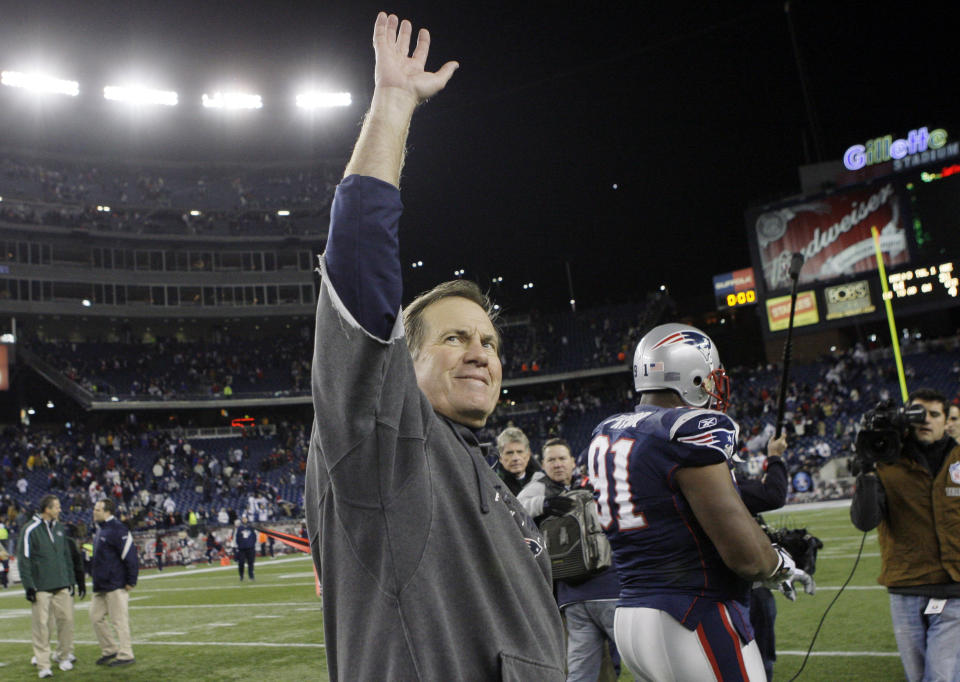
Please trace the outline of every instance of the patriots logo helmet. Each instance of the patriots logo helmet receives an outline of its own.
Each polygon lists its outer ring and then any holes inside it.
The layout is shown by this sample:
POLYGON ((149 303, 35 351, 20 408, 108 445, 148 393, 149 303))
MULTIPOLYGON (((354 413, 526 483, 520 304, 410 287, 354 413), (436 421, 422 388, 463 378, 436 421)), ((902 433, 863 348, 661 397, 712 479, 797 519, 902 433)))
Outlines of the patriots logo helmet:
POLYGON ((677 323, 672 323, 658 326, 651 330, 640 340, 635 351, 633 367, 635 388, 638 393, 659 390, 673 390, 688 406, 705 407, 725 411, 729 405, 730 381, 723 368, 715 345, 710 337, 695 327, 677 323))

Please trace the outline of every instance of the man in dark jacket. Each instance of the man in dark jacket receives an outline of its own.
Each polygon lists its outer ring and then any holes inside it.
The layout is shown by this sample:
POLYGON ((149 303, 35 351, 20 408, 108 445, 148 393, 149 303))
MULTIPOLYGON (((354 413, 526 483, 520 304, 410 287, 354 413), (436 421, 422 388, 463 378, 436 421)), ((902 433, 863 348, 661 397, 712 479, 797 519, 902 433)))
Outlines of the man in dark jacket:
POLYGON ((92 563, 93 595, 90 612, 90 618, 102 652, 101 657, 95 662, 99 665, 120 666, 135 663, 130 634, 128 611, 129 592, 137 583, 139 565, 136 546, 129 530, 112 515, 115 509, 112 499, 102 499, 95 504, 93 512, 94 522, 99 526, 94 541, 94 551, 92 563))
POLYGON ((32 630, 34 654, 40 678, 52 677, 51 660, 57 660, 61 670, 71 670, 76 659, 73 653, 73 588, 75 581, 75 573, 65 528, 59 521, 61 506, 56 495, 46 495, 39 502, 39 512, 25 527, 19 538, 17 554, 17 561, 27 600, 32 603, 32 630), (59 650, 53 659, 50 650, 49 616, 52 612, 57 626, 59 650))
POLYGON ((256 549, 257 533, 249 524, 247 517, 244 515, 241 520, 237 520, 233 540, 236 546, 236 555, 238 566, 240 581, 242 582, 244 578, 244 566, 247 565, 248 574, 251 581, 254 581, 254 566, 256 554, 256 549))
MULTIPOLYGON (((615 567, 611 566, 604 571, 585 580, 556 582, 557 604, 565 616, 568 634, 567 649, 567 682, 580 682, 597 680, 601 672, 604 640, 608 640, 612 663, 619 676, 620 659, 614 640, 614 618, 620 587, 615 567)), ((587 486, 579 474, 569 444, 563 438, 552 438, 544 444, 542 454, 544 474, 524 486, 517 499, 538 524, 552 516, 561 516, 572 509, 573 501, 562 493, 587 486)))
POLYGON ((527 485, 543 475, 540 467, 532 455, 528 438, 520 428, 511 426, 503 430, 497 437, 497 447, 499 454, 499 460, 493 468, 515 496, 527 485))

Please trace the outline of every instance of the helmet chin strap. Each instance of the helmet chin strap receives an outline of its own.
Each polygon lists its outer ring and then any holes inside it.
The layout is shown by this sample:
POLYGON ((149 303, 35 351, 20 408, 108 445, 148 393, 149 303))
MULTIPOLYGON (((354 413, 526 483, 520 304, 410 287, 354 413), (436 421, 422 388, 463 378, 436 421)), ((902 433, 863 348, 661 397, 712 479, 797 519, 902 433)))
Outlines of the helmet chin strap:
POLYGON ((723 367, 712 371, 703 384, 704 391, 715 401, 711 408, 725 413, 729 407, 730 403, 730 391, 731 381, 729 376, 725 372, 723 367))

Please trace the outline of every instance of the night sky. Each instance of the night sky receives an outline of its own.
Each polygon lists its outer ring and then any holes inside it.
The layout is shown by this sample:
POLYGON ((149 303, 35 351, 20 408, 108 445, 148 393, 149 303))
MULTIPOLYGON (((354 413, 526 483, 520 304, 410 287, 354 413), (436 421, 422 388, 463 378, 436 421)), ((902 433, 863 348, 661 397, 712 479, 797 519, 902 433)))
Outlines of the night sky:
MULTIPOLYGON (((799 192, 798 165, 839 159, 848 146, 885 134, 900 136, 922 125, 960 135, 955 28, 942 14, 944 4, 793 2, 790 12, 812 106, 808 112, 783 1, 731 3, 463 3, 399 2, 388 8, 432 30, 431 66, 456 58, 462 65, 446 90, 416 113, 403 185, 402 252, 407 274, 407 297, 463 268, 486 287, 496 274, 505 277, 501 299, 511 309, 566 307, 568 263, 578 307, 640 299, 663 282, 678 300, 710 300, 712 275, 749 266, 743 214, 748 206, 799 192), (426 262, 422 271, 408 270, 415 258, 426 262), (520 290, 526 280, 536 283, 532 293, 520 290)), ((346 161, 372 87, 371 29, 379 4, 368 2, 95 2, 3 2, 0 23, 0 69, 23 69, 39 60, 87 88, 76 101, 41 107, 0 92, 0 147, 41 149, 124 158, 275 161, 323 158, 346 161), (145 120, 108 110, 96 92, 104 84, 134 70, 180 92, 182 106, 145 120), (228 121, 198 108, 200 93, 230 81, 264 95, 265 109, 228 121), (353 92, 354 106, 308 122, 287 101, 302 81, 353 92)))

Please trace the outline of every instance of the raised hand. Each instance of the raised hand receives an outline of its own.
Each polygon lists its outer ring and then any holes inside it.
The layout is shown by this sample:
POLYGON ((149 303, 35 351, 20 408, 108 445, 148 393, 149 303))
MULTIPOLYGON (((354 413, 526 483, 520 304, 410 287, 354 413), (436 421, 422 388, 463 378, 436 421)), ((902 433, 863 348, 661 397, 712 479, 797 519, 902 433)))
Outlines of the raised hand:
POLYGON ((415 103, 422 102, 443 89, 460 64, 454 61, 447 62, 436 72, 425 71, 425 67, 430 45, 430 35, 426 28, 420 28, 412 57, 409 52, 412 34, 412 24, 407 20, 400 21, 396 15, 380 12, 377 17, 374 30, 373 43, 376 56, 375 81, 377 88, 395 88, 406 92, 413 96, 415 103))

